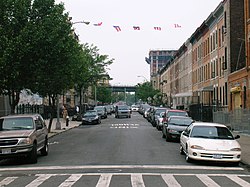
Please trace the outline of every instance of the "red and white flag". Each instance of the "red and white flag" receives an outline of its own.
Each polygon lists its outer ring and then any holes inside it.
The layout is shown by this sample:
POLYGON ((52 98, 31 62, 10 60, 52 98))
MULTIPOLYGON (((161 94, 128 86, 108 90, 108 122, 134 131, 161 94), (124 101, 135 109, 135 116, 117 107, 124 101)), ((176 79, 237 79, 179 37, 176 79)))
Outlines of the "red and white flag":
POLYGON ((155 30, 161 31, 161 27, 154 27, 154 31, 155 30))
POLYGON ((176 28, 180 28, 182 27, 178 24, 174 24, 174 27, 176 28))
POLYGON ((92 25, 96 26, 101 26, 102 24, 102 22, 100 22, 92 25))
POLYGON ((140 30, 140 27, 138 26, 133 26, 133 29, 136 30, 140 30))

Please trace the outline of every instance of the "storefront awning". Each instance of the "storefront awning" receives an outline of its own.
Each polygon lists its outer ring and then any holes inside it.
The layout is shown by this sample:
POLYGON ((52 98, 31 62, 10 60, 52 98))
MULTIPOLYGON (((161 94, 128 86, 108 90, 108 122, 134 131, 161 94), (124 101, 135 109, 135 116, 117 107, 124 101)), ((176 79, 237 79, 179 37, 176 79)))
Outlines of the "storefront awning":
POLYGON ((185 97, 192 96, 192 92, 185 92, 183 93, 179 93, 174 95, 173 97, 185 97))

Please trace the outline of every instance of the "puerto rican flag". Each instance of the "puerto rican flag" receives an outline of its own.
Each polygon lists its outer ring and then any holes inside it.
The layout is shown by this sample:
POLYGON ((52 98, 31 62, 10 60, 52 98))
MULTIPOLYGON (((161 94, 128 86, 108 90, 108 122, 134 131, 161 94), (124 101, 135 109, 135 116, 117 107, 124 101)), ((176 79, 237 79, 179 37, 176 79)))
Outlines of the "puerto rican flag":
POLYGON ((116 30, 117 32, 121 31, 121 28, 118 26, 113 26, 116 30))
POLYGON ((161 27, 154 27, 154 31, 155 30, 161 31, 161 27))
POLYGON ((133 29, 136 30, 140 30, 140 27, 138 26, 133 26, 133 29))
POLYGON ((92 25, 96 26, 101 26, 102 24, 102 22, 100 22, 92 25))

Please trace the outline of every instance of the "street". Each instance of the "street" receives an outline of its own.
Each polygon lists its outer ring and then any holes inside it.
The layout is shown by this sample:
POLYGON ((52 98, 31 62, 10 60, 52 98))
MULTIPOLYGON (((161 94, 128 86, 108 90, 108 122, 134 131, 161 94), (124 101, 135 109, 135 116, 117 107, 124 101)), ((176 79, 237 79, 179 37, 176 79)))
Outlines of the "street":
POLYGON ((25 163, 24 159, 14 160, 5 160, 0 163, 0 186, 7 186, 11 187, 20 186, 44 186, 48 187, 61 186, 109 186, 114 187, 119 186, 131 186, 135 187, 152 186, 209 186, 250 186, 250 176, 248 170, 242 166, 237 167, 226 164, 196 162, 192 163, 187 163, 183 155, 179 155, 179 142, 166 142, 162 137, 162 133, 155 128, 135 111, 130 118, 115 119, 114 115, 102 120, 101 125, 86 125, 77 127, 55 136, 49 139, 49 155, 46 157, 39 156, 38 163, 33 165, 25 163))

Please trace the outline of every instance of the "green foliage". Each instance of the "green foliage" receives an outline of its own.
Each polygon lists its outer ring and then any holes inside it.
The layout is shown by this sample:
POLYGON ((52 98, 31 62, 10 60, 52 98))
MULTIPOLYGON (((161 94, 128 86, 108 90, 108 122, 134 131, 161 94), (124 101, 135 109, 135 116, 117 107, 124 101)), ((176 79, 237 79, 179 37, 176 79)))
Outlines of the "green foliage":
POLYGON ((159 93, 161 92, 159 90, 155 90, 152 86, 150 82, 146 82, 142 84, 138 84, 136 90, 136 97, 139 101, 139 99, 143 101, 144 102, 149 102, 154 103, 155 96, 154 98, 154 96, 159 93))
POLYGON ((112 63, 113 60, 108 60, 108 56, 99 54, 97 47, 86 45, 80 45, 75 38, 68 15, 65 11, 63 4, 55 4, 55 0, 0 0, 0 69, 1 73, 0 82, 0 94, 5 94, 10 96, 10 104, 13 112, 16 105, 18 104, 20 91, 24 89, 30 89, 33 93, 37 93, 43 97, 47 96, 52 99, 51 105, 54 105, 57 95, 74 86, 81 92, 85 88, 94 83, 98 80, 100 74, 105 72, 106 66, 112 63))
POLYGON ((111 95, 112 94, 111 89, 104 86, 97 86, 96 89, 96 97, 97 101, 102 103, 105 104, 105 103, 107 104, 111 103, 112 98, 111 95))

